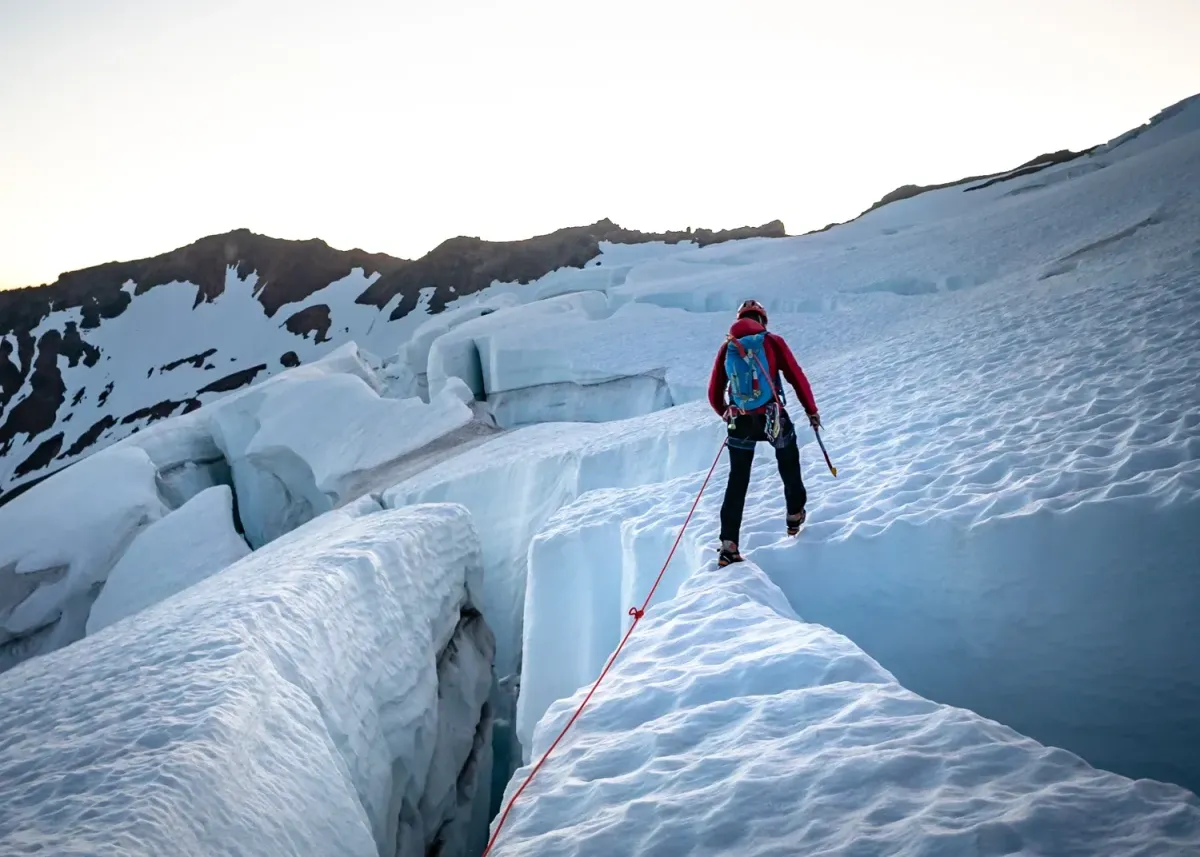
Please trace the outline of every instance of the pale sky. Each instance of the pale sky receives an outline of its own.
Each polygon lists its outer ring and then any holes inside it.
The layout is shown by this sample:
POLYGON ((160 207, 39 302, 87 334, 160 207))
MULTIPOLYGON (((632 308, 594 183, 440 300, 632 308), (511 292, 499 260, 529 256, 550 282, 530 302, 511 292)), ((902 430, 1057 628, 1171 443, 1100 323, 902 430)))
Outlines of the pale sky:
POLYGON ((281 238, 323 238, 331 244, 415 258, 453 235, 512 240, 609 217, 625 227, 648 230, 733 227, 781 218, 792 234, 851 217, 900 184, 937 182, 1010 167, 1045 151, 1102 143, 1200 88, 1200 0, 679 0, 505 0, 0 0, 0 287, 50 282, 63 270, 159 254, 203 236, 242 227, 281 238))

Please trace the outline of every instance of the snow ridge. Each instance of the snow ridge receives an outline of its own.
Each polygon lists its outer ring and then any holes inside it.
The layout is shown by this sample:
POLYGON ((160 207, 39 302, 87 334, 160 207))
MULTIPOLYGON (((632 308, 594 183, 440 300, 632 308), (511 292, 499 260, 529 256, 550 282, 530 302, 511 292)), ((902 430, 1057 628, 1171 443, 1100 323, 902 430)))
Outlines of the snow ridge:
POLYGON ((23 664, 0 677, 0 840, 29 852, 209 855, 236 847, 247 855, 334 854, 463 855, 484 832, 470 827, 477 786, 490 778, 487 741, 468 738, 488 731, 486 704, 493 650, 490 634, 469 599, 466 581, 480 569, 479 547, 465 509, 444 504, 387 512, 363 503, 355 509, 325 516, 186 591, 59 652, 23 664))
MULTIPOLYGON (((934 703, 910 692, 845 637, 797 618, 780 591, 750 562, 731 574, 710 564, 690 575, 673 600, 650 608, 603 687, 519 800, 493 850, 495 857, 618 853, 633 855, 832 853, 942 854, 1175 855, 1200 851, 1200 800, 1180 788, 1096 771, 1075 755, 1045 746, 968 711, 934 703)), ((537 729, 532 750, 539 758, 584 698, 584 689, 553 705, 537 729)), ((518 770, 505 797, 510 797, 532 769, 518 770)))

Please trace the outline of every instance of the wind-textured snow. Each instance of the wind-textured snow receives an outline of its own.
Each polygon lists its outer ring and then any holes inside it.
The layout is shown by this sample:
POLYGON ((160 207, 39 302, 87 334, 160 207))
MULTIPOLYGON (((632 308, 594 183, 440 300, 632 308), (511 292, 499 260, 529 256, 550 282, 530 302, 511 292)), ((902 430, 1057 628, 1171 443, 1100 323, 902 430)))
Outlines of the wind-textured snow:
POLYGON ((22 664, 0 677, 0 837, 7 853, 194 855, 408 855, 477 853, 481 834, 473 804, 477 785, 489 779, 485 700, 490 682, 491 637, 468 598, 467 576, 479 574, 480 550, 465 510, 447 504, 386 511, 361 502, 350 511, 323 517, 172 598, 60 651, 22 664))
MULTIPOLYGON (((798 540, 785 537, 783 496, 768 446, 760 446, 739 543, 748 563, 712 569, 726 464, 720 464, 643 623, 588 709, 514 809, 494 854, 1200 854, 1199 788, 1200 666, 1188 645, 1200 599, 1193 559, 1200 553, 1200 291, 1200 100, 1188 100, 1082 159, 904 199, 818 235, 717 245, 603 246, 600 257, 527 284, 495 284, 418 328, 404 349, 381 361, 351 346, 117 444, 126 490, 115 508, 86 506, 73 527, 88 537, 106 520, 121 525, 91 545, 32 542, 71 506, 69 481, 54 477, 0 511, 0 527, 27 527, 0 572, 25 634, 70 592, 85 601, 145 525, 168 522, 214 486, 232 486, 238 517, 256 553, 64 650, 0 676, 0 748, 18 761, 0 764, 0 800, 45 823, 61 810, 35 785, 13 804, 8 795, 88 757, 95 725, 55 732, 80 707, 121 712, 132 686, 186 647, 153 710, 128 718, 139 736, 194 722, 188 686, 202 687, 221 715, 204 722, 211 745, 171 769, 172 784, 202 782, 220 765, 221 829, 171 803, 182 829, 240 844, 233 820, 252 831, 291 831, 295 853, 351 853, 399 838, 417 851, 478 849, 493 744, 498 781, 545 750, 596 677, 665 560, 725 432, 703 400, 711 361, 741 300, 761 300, 812 381, 839 477, 831 478, 807 428, 799 430, 811 519, 798 540), (423 565, 373 529, 431 515, 424 503, 456 504, 439 525, 419 526, 399 541, 436 559, 472 544, 453 592, 428 639, 404 625, 427 604, 423 565), (333 718, 324 743, 311 738, 312 760, 271 757, 272 776, 241 777, 231 724, 307 741, 333 718), (394 590, 356 589, 351 610, 328 591, 354 570, 373 581, 405 568, 394 590), (386 788, 382 769, 421 750, 416 779, 386 788), (9 713, 8 699, 33 676, 34 696, 9 713), (263 694, 293 719, 262 721, 263 694), (397 691, 393 677, 432 674, 438 677, 397 691), (266 802, 244 807, 242 788, 266 788, 266 802), (38 514, 5 518, 27 496, 38 514), (335 794, 318 806, 311 790, 333 782, 335 794), (396 634, 413 645, 378 654, 396 634), (65 692, 33 711, 57 681, 65 692), (45 748, 25 733, 60 736, 45 748)), ((84 776, 69 808, 105 799, 84 776)), ((142 785, 108 769, 106 783, 142 785)))
POLYGON ((227 485, 216 485, 201 492, 179 508, 150 525, 138 535, 107 576, 105 583, 88 615, 85 631, 92 635, 102 628, 183 590, 250 554, 250 549, 233 527, 232 492, 227 485))
MULTIPOLYGON (((1187 643, 1200 603, 1200 582, 1189 571, 1200 548, 1200 399, 1200 295, 1194 287, 1200 255, 1200 133, 1168 134, 1160 124, 1158 146, 1127 158, 1111 148, 1103 166, 1054 183, 1043 173, 969 193, 949 189, 907 201, 906 218, 886 207, 854 224, 804 239, 709 248, 693 256, 635 266, 617 292, 701 310, 711 302, 760 297, 806 369, 827 423, 825 439, 840 473, 831 478, 808 429, 799 431, 811 522, 798 541, 785 537, 782 492, 768 446, 759 448, 740 544, 786 593, 799 614, 848 635, 918 694, 973 710, 1130 777, 1154 777, 1200 789, 1200 666, 1187 643)), ((613 488, 562 507, 531 543, 518 732, 526 746, 534 726, 551 701, 594 679, 661 564, 704 476, 700 472, 667 484, 613 488)), ((657 597, 668 599, 689 571, 712 558, 725 475, 721 465, 657 597)), ((720 337, 715 333, 696 344, 680 335, 678 365, 704 380, 720 337)), ((564 348, 578 350, 587 328, 578 325, 564 348)), ((621 350, 596 350, 615 363, 621 350)))
MULTIPOLYGON (((1200 799, 1176 786, 1125 778, 1093 768, 1074 754, 1040 744, 972 712, 931 702, 907 690, 849 640, 825 627, 801 622, 778 589, 751 563, 731 573, 712 564, 688 578, 672 601, 650 609, 597 695, 517 803, 491 855, 570 857, 589 855, 886 855, 1043 854, 1067 857, 1200 854, 1200 799)), ((533 751, 540 757, 584 698, 583 690, 552 707, 537 729, 533 751)), ((509 784, 511 797, 530 770, 523 767, 509 784)))

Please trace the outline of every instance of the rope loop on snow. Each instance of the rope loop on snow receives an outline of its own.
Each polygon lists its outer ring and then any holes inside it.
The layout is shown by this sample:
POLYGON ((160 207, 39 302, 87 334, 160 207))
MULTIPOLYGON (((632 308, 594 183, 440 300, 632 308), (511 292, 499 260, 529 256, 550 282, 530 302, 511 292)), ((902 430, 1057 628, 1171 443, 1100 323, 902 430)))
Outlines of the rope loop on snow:
POLYGON ((654 594, 660 583, 718 463, 727 443, 727 437, 722 443, 686 518, 668 555, 641 607, 631 607, 627 613, 634 618, 624 636, 586 696, 562 730, 526 777, 503 811, 482 856, 486 857, 492 850, 514 804, 581 714, 622 651, 638 622, 644 615, 654 594))

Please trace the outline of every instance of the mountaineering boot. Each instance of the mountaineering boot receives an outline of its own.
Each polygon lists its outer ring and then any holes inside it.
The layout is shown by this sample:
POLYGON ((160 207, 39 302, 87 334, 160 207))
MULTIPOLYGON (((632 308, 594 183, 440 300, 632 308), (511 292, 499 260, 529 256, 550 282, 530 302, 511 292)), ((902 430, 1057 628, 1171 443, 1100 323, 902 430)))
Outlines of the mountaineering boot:
POLYGON ((786 519, 787 527, 787 532, 789 536, 796 536, 806 520, 806 511, 802 510, 794 515, 788 515, 786 519))
POLYGON ((739 552, 737 544, 731 541, 725 540, 720 545, 718 563, 719 567, 725 567, 729 564, 744 561, 739 552))

